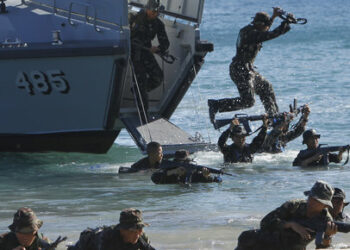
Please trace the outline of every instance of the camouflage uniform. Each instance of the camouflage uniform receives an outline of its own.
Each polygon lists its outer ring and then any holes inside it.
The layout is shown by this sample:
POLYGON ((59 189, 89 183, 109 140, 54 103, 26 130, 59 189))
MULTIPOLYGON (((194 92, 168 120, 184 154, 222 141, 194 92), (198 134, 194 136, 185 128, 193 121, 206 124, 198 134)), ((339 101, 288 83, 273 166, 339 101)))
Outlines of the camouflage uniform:
POLYGON ((279 153, 283 152, 285 147, 286 147, 287 143, 295 139, 301 135, 305 130, 305 125, 303 125, 301 121, 305 119, 302 115, 299 122, 297 126, 293 129, 286 131, 281 130, 278 126, 274 127, 267 135, 265 140, 259 152, 278 153, 279 153))
POLYGON ((274 113, 278 112, 278 107, 276 101, 274 92, 271 84, 254 69, 254 61, 259 51, 262 47, 262 43, 275 38, 289 31, 290 27, 288 23, 282 22, 277 28, 272 31, 260 31, 255 28, 253 24, 248 25, 241 29, 239 33, 236 45, 236 56, 232 59, 232 63, 230 65, 230 74, 231 78, 237 86, 240 96, 236 98, 231 98, 218 100, 218 112, 228 112, 248 108, 253 106, 255 102, 254 93, 258 94, 265 108, 266 112, 270 113, 274 113))
POLYGON ((148 108, 148 92, 160 86, 163 81, 163 73, 152 53, 149 49, 152 47, 152 40, 157 36, 159 43, 158 47, 161 53, 166 51, 170 44, 165 29, 164 25, 160 19, 156 18, 153 20, 149 20, 145 11, 143 9, 135 15, 130 14, 129 21, 131 32, 131 56, 137 80, 139 85, 143 103, 147 112, 148 108))
POLYGON ((190 176, 183 175, 181 176, 176 174, 168 175, 168 171, 173 170, 171 169, 161 169, 152 174, 151 179, 155 184, 168 184, 189 183, 205 183, 218 182, 222 182, 222 179, 218 176, 205 176, 201 171, 197 170, 190 172, 190 176))
MULTIPOLYGON (((298 200, 291 200, 286 202, 279 207, 268 214, 263 218, 260 224, 260 230, 250 230, 244 232, 239 236, 237 250, 296 250, 306 250, 306 246, 315 239, 315 234, 310 233, 311 239, 307 240, 302 239, 299 234, 298 234, 291 229, 285 229, 284 227, 286 222, 295 221, 306 221, 311 219, 307 217, 307 200, 296 199, 298 200)), ((333 189, 326 183, 322 181, 317 181, 311 190, 303 193, 313 198, 326 205, 331 205, 331 200, 333 193, 333 189)), ((320 216, 324 222, 333 221, 332 217, 326 208, 321 212, 320 216)))
POLYGON ((142 234, 136 244, 126 243, 124 242, 120 233, 120 229, 118 229, 118 226, 112 226, 107 228, 106 228, 102 235, 101 240, 100 250, 143 250, 152 249, 147 246, 150 242, 148 238, 145 233, 142 234))
POLYGON ((220 137, 219 136, 218 144, 220 151, 223 153, 224 157, 224 162, 234 163, 241 162, 252 162, 253 158, 253 154, 256 153, 263 143, 265 139, 267 129, 264 125, 259 133, 253 140, 251 144, 247 144, 247 142, 244 146, 243 149, 239 148, 236 144, 227 145, 226 143, 229 137, 233 135, 230 134, 232 133, 230 129, 228 129, 222 133, 220 137))
POLYGON ((154 250, 154 248, 149 244, 150 242, 147 236, 143 233, 135 244, 127 243, 124 242, 122 237, 120 233, 120 229, 128 230, 137 229, 141 229, 145 226, 148 226, 148 224, 143 222, 142 214, 140 210, 129 208, 131 209, 126 209, 121 212, 120 217, 120 223, 114 227, 112 227, 103 232, 101 240, 100 250, 154 250))
MULTIPOLYGON (((0 235, 0 250, 11 250, 21 245, 16 236, 16 232, 25 234, 34 232, 39 230, 43 223, 42 221, 38 219, 32 209, 23 207, 19 209, 14 215, 13 223, 9 226, 10 232, 0 235)), ((36 250, 41 249, 48 248, 50 243, 48 239, 38 232, 31 246, 25 247, 28 250, 36 250)))
MULTIPOLYGON (((339 163, 340 163, 340 161, 337 154, 330 153, 326 153, 328 154, 322 156, 321 160, 312 162, 308 164, 308 167, 323 166, 327 166, 330 162, 339 163)), ((313 155, 309 155, 309 153, 311 150, 306 149, 300 151, 297 156, 294 160, 293 162, 293 166, 301 166, 301 162, 307 158, 311 157, 313 155)), ((314 153, 317 154, 317 152, 314 153)))
POLYGON ((70 246, 67 250, 155 250, 150 244, 149 240, 145 233, 141 234, 138 240, 135 244, 129 243, 124 242, 123 238, 120 231, 121 229, 126 230, 140 229, 149 224, 143 222, 141 211, 133 208, 129 208, 122 211, 120 215, 119 224, 111 226, 106 226, 92 230, 88 229, 82 232, 80 236, 79 241, 74 246, 70 246))
MULTIPOLYGON (((170 161, 162 161, 161 169, 152 174, 151 179, 155 184, 166 184, 189 183, 205 183, 216 182, 220 182, 223 180, 218 176, 213 177, 209 174, 208 176, 204 175, 203 172, 198 169, 194 170, 189 168, 184 175, 179 175, 178 173, 170 174, 169 176, 169 171, 176 169, 176 167, 174 168, 170 161), (167 164, 171 166, 171 168, 167 168, 167 164)), ((188 150, 179 150, 175 152, 175 157, 173 162, 179 162, 179 168, 184 167, 181 163, 188 163, 193 164, 193 160, 189 158, 190 154, 188 150)))

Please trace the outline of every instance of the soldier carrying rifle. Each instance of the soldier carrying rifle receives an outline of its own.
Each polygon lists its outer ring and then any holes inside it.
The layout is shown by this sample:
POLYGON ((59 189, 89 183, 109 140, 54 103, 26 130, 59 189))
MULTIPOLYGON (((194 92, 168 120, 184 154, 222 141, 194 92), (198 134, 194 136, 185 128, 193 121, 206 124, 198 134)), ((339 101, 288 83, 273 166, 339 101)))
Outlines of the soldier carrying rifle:
MULTIPOLYGON (((341 162, 343 153, 345 150, 349 150, 349 145, 344 146, 322 147, 319 145, 318 140, 320 138, 320 134, 317 134, 316 130, 311 129, 303 132, 303 144, 307 144, 307 149, 301 150, 293 162, 293 166, 309 167, 322 166, 327 166, 330 162, 339 163, 341 162), (330 153, 332 152, 338 152, 338 154, 330 153)), ((348 158, 344 164, 344 165, 348 162, 348 158)))

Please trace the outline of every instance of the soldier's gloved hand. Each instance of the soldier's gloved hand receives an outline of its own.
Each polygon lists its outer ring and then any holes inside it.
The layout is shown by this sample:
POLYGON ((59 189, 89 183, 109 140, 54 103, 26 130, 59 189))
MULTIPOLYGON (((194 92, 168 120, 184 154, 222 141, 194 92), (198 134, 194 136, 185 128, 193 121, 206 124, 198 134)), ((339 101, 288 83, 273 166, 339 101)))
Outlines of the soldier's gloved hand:
POLYGON ((290 30, 291 28, 288 22, 287 21, 283 21, 281 24, 283 31, 282 29, 282 34, 284 34, 290 30))
POLYGON ((272 17, 276 17, 281 15, 285 12, 279 7, 273 7, 273 13, 272 17))
POLYGON ((152 53, 156 53, 159 52, 160 48, 159 50, 159 47, 155 46, 152 46, 150 49, 150 50, 152 53))

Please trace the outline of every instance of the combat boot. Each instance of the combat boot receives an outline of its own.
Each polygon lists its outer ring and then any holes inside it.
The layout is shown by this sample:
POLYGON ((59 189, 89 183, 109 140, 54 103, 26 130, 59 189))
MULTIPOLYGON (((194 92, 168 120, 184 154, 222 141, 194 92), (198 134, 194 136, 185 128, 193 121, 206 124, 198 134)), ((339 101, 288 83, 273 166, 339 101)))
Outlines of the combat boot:
POLYGON ((209 116, 210 120, 214 125, 215 123, 215 116, 218 111, 219 107, 218 106, 218 101, 213 99, 208 99, 209 112, 209 116))

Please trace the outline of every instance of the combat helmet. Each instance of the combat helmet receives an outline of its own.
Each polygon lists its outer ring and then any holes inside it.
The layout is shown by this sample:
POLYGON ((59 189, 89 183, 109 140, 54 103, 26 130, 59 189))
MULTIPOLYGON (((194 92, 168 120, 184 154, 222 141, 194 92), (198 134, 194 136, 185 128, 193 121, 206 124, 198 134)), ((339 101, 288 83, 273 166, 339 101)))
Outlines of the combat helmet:
POLYGON ((271 20, 269 15, 265 12, 257 12, 252 22, 254 24, 258 24, 258 25, 260 24, 266 26, 270 26, 271 24, 271 20))
POLYGON ((146 3, 145 8, 151 10, 158 11, 160 6, 160 0, 148 0, 147 5, 146 3))
POLYGON ((318 139, 320 138, 320 134, 317 134, 316 130, 314 129, 308 129, 310 130, 306 130, 303 134, 303 142, 301 143, 305 144, 308 139, 311 138, 318 138, 318 139))

